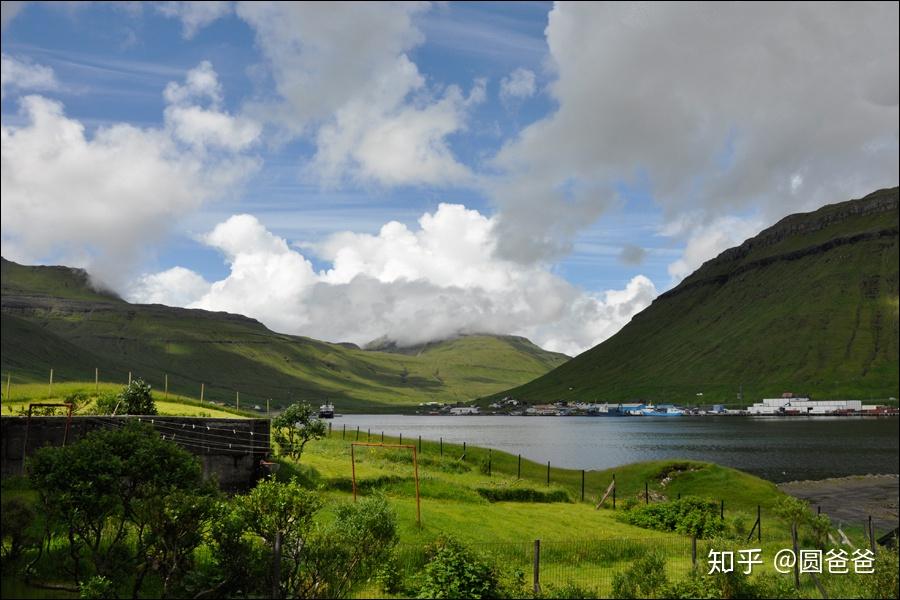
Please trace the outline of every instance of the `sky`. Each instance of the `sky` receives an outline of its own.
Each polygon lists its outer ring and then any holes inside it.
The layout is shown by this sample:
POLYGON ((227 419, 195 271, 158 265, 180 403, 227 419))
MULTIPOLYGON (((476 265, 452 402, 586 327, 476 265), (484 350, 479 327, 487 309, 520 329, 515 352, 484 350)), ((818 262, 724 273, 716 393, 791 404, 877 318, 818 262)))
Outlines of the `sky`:
POLYGON ((787 216, 898 184, 898 3, 886 3, 284 3, 249 2, 51 3, 2 2, 2 255, 23 264, 62 264, 87 268, 96 283, 135 301, 244 313, 281 332, 362 344, 382 337, 411 345, 471 332, 521 335, 548 349, 575 355, 610 337, 640 311, 710 258, 787 216))

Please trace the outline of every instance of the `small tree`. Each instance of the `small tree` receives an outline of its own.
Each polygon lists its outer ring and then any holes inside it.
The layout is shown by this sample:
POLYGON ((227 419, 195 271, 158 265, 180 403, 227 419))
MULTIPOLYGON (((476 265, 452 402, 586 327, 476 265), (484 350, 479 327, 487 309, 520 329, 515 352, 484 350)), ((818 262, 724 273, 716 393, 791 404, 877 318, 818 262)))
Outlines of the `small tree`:
POLYGON ((305 446, 309 441, 323 438, 326 430, 325 423, 317 418, 314 410, 308 403, 294 403, 272 420, 273 435, 283 452, 299 461, 305 446))

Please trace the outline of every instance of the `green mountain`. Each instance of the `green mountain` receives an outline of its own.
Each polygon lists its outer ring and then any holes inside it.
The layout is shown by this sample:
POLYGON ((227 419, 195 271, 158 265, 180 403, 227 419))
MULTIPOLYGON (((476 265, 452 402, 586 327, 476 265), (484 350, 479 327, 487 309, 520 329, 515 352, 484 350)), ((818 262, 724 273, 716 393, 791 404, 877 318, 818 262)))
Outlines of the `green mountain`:
POLYGON ((815 398, 881 398, 898 397, 898 188, 880 190, 860 199, 826 206, 813 212, 788 216, 758 235, 708 261, 676 287, 662 295, 611 338, 532 382, 499 394, 534 402, 581 400, 620 402, 639 399, 685 403, 737 403, 737 394, 743 389, 744 404, 785 392, 810 394, 815 398))
POLYGON ((350 344, 335 344, 272 332, 256 320, 233 314, 163 306, 130 304, 110 292, 94 289, 85 271, 63 267, 24 266, 2 259, 2 367, 4 376, 11 371, 14 382, 46 381, 50 368, 54 368, 54 381, 93 381, 95 366, 104 381, 125 381, 130 371, 160 389, 167 374, 172 392, 198 397, 203 382, 205 400, 232 402, 238 390, 243 404, 262 404, 270 397, 274 407, 301 399, 317 403, 332 400, 340 412, 394 411, 429 401, 448 402, 464 401, 524 383, 562 364, 568 357, 540 349, 521 337, 478 335, 464 336, 400 352, 365 351, 350 344))

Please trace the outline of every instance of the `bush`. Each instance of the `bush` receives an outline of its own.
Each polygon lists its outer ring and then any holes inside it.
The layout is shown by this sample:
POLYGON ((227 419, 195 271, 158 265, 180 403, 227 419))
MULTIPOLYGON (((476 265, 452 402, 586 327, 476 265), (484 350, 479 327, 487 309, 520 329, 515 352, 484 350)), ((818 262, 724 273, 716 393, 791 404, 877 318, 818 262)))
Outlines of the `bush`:
POLYGON ((35 511, 22 499, 16 497, 3 499, 0 520, 2 524, 3 556, 4 560, 15 561, 25 548, 39 541, 41 537, 35 531, 35 511), (5 542, 9 538, 9 545, 8 550, 5 542))
POLYGON ((119 398, 119 394, 108 392, 103 393, 97 398, 94 413, 102 415, 109 415, 116 414, 119 410, 120 401, 119 398))
POLYGON ((670 597, 666 594, 660 594, 660 590, 668 584, 665 568, 665 560, 662 555, 654 552, 647 554, 633 563, 626 571, 615 574, 613 578, 611 597, 620 599, 670 597))
POLYGON ((569 502, 570 498, 565 490, 558 490, 542 491, 530 488, 519 488, 505 487, 503 488, 476 488, 477 493, 486 499, 491 502, 509 501, 516 502, 543 502, 547 503, 558 502, 569 502))
POLYGON ((504 596, 501 581, 501 573, 497 566, 487 559, 463 546, 460 542, 450 537, 438 539, 426 549, 429 560, 425 566, 421 585, 418 594, 418 598, 433 598, 437 599, 452 598, 466 599, 499 598, 504 596))
POLYGON ((119 397, 121 404, 121 408, 118 414, 141 415, 154 415, 158 414, 151 393, 151 386, 141 379, 134 379, 120 392, 119 397))
POLYGON ((112 599, 117 597, 114 584, 110 579, 102 575, 98 575, 90 578, 87 582, 82 585, 79 590, 79 597, 83 599, 112 599))
POLYGON ((694 571, 687 579, 663 586, 659 591, 659 597, 677 599, 710 598, 730 599, 735 598, 746 599, 797 598, 801 597, 790 578, 771 574, 753 577, 748 576, 740 569, 727 573, 718 572, 711 574, 694 571))
POLYGON ((666 531, 674 531, 682 534, 695 536, 699 538, 707 538, 723 534, 726 530, 726 523, 720 516, 719 506, 715 503, 697 498, 689 497, 673 501, 640 506, 625 512, 622 518, 630 524, 645 528, 666 531))

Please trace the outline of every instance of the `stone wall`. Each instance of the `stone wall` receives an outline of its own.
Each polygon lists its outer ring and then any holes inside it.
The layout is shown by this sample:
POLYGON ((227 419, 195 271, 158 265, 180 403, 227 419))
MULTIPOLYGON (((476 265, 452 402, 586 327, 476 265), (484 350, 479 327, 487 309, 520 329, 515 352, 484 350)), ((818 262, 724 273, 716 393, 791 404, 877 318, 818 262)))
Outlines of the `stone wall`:
POLYGON ((123 427, 128 421, 137 420, 151 424, 162 436, 175 442, 201 460, 204 476, 215 476, 223 490, 236 491, 248 489, 266 472, 260 462, 269 455, 270 421, 265 419, 243 419, 148 416, 73 416, 67 428, 67 417, 31 417, 29 424, 27 417, 3 416, 0 420, 2 427, 2 477, 23 474, 23 456, 29 456, 40 447, 74 443, 91 431, 106 428, 123 427))

